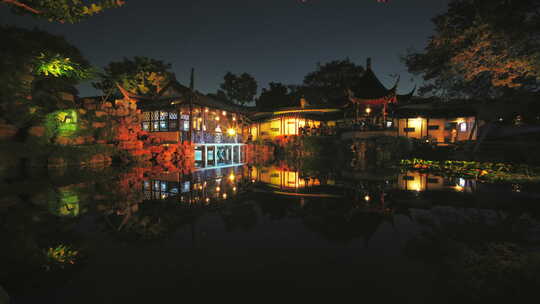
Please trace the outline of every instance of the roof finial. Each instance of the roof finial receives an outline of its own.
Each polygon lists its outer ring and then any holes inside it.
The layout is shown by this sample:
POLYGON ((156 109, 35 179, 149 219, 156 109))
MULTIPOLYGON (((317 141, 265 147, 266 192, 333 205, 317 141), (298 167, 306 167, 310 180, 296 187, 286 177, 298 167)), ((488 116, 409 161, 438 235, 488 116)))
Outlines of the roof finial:
POLYGON ((370 57, 368 57, 366 61, 366 70, 371 70, 371 61, 372 61, 370 57))

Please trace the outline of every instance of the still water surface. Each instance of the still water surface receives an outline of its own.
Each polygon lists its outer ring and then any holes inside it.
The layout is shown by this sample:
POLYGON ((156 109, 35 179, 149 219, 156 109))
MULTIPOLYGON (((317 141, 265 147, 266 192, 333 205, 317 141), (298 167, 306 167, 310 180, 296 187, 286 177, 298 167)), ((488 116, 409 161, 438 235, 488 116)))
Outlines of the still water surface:
POLYGON ((322 293, 383 301, 424 303, 442 300, 438 294, 444 284, 438 267, 426 259, 414 241, 428 231, 442 227, 450 227, 462 235, 486 230, 489 234, 512 230, 508 237, 517 242, 537 245, 540 235, 538 218, 540 197, 536 185, 490 185, 458 178, 447 178, 414 172, 320 172, 308 174, 277 166, 250 166, 246 165, 198 171, 189 176, 173 173, 153 173, 141 168, 92 172, 66 172, 33 174, 5 173, 1 185, 4 194, 0 207, 1 268, 0 283, 9 293, 13 303, 165 303, 191 295, 201 298, 211 296, 242 298, 252 296, 284 297, 293 293, 306 299, 322 293), (72 263, 53 263, 45 258, 47 250, 64 244, 78 252, 72 263), (483 228, 469 231, 462 226, 483 228), (528 225, 516 227, 525 218, 528 225))

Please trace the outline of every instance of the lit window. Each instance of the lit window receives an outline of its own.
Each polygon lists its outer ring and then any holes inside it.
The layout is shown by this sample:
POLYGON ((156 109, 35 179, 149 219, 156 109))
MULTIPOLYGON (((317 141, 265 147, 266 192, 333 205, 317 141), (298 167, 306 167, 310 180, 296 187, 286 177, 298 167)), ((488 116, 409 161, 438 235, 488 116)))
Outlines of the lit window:
POLYGON ((459 127, 460 132, 466 132, 467 130, 467 123, 461 123, 460 122, 459 127))

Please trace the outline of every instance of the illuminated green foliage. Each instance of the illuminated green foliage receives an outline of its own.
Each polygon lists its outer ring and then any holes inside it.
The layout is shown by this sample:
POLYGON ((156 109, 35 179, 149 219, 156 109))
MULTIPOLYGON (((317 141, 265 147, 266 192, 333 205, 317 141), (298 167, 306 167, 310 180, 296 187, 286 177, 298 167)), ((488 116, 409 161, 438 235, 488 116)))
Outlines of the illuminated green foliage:
POLYGON ((80 256, 79 251, 75 250, 71 247, 67 245, 60 244, 59 246, 53 247, 48 248, 44 253, 47 261, 45 267, 48 271, 55 267, 62 268, 68 265, 73 265, 80 256))
POLYGON ((79 22, 86 18, 102 12, 103 10, 120 7, 124 5, 126 1, 118 0, 84 1, 79 0, 2 0, 0 1, 12 7, 12 11, 20 15, 29 14, 36 17, 46 19, 51 22, 70 23, 74 23, 79 22))
POLYGON ((80 202, 79 197, 77 192, 72 189, 60 189, 59 191, 55 191, 50 193, 49 202, 49 209, 51 213, 57 216, 64 217, 77 217, 80 213, 80 202))
POLYGON ((71 59, 63 56, 59 54, 51 55, 46 55, 45 53, 41 53, 36 59, 35 66, 35 74, 40 75, 58 77, 66 77, 78 79, 87 79, 92 77, 93 73, 92 68, 84 68, 78 63, 71 61, 71 59))

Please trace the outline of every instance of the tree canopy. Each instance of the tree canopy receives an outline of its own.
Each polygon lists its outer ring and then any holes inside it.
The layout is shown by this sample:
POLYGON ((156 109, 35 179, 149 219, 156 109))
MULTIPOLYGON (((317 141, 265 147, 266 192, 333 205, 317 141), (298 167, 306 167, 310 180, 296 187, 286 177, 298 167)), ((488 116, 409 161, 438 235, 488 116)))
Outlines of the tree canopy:
POLYGON ((290 91, 288 87, 282 83, 270 82, 268 88, 263 88, 261 94, 256 102, 257 108, 260 110, 272 110, 281 107, 288 107, 295 106, 293 98, 290 91))
POLYGON ((0 0, 0 2, 5 4, 11 7, 14 13, 22 15, 29 14, 39 18, 42 18, 52 22, 69 23, 76 23, 86 18, 99 13, 106 9, 119 7, 124 5, 126 1, 118 0, 84 1, 79 0, 0 0))
POLYGON ((303 82, 303 88, 299 88, 308 100, 328 104, 333 104, 339 102, 346 97, 347 90, 356 85, 360 80, 365 71, 363 67, 352 62, 348 59, 336 60, 323 64, 318 64, 317 70, 306 75, 303 82))
MULTIPOLYGON (((92 73, 91 66, 78 49, 66 41, 63 37, 54 35, 37 29, 30 30, 9 26, 0 26, 0 36, 3 36, 0 51, 0 95, 1 101, 13 100, 14 96, 21 95, 21 91, 38 87, 45 88, 49 86, 69 91, 75 91, 74 85, 78 84, 81 79, 89 78, 92 73), (33 86, 25 86, 20 80, 26 77, 33 77, 33 86)), ((30 94, 29 91, 22 94, 30 94)))
POLYGON ((103 91, 105 95, 114 94, 119 94, 118 89, 116 85, 117 83, 131 93, 138 95, 157 95, 163 87, 176 77, 170 70, 172 65, 159 60, 146 57, 135 57, 132 59, 124 58, 122 61, 109 63, 104 69, 104 73, 101 76, 101 81, 92 84, 94 87, 103 91))
POLYGON ((537 38, 540 33, 540 0, 523 0, 519 1, 497 0, 450 0, 447 11, 433 18, 435 33, 429 40, 423 52, 411 51, 403 58, 410 72, 422 76, 426 83, 419 92, 424 94, 442 95, 448 97, 495 97, 521 91, 536 91, 538 78, 540 74, 540 43, 537 38))
POLYGON ((224 77, 224 82, 220 86, 222 93, 218 93, 218 95, 224 95, 230 102, 242 105, 244 105, 254 100, 257 90, 258 86, 257 82, 254 77, 247 73, 243 73, 239 75, 234 74, 230 72, 227 72, 224 77))

